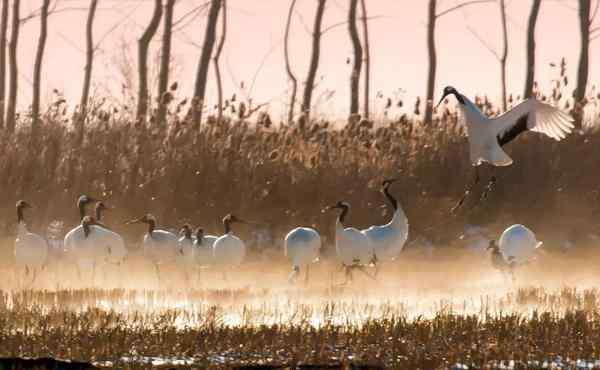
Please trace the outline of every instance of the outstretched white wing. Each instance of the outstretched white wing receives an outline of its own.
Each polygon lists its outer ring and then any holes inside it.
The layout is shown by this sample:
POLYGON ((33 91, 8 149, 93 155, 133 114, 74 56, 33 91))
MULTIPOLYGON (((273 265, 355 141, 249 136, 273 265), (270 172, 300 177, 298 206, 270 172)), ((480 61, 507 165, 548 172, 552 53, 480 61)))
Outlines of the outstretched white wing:
POLYGON ((501 146, 511 141, 522 132, 527 130, 542 133, 558 141, 566 137, 573 129, 573 118, 568 114, 555 107, 541 102, 535 99, 529 99, 524 101, 509 111, 491 120, 501 146))

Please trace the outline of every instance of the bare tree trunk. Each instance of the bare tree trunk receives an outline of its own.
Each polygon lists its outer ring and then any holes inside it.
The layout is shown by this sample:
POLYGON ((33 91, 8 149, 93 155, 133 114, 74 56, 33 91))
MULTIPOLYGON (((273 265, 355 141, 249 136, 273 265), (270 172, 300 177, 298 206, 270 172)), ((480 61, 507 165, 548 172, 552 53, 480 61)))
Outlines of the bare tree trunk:
POLYGON ((507 111, 507 95, 506 72, 506 63, 508 55, 508 37, 507 30, 506 15, 505 0, 499 0, 500 7, 502 27, 503 37, 503 47, 501 56, 500 60, 501 68, 501 85, 502 103, 503 111, 507 111))
POLYGON ((33 82, 32 116, 32 132, 35 132, 37 127, 39 126, 40 114, 41 79, 42 65, 47 36, 47 31, 48 11, 50 3, 50 0, 43 0, 40 15, 40 32, 34 65, 33 82))
POLYGON ((222 25, 220 38, 217 47, 213 60, 214 67, 216 80, 217 84, 218 102, 218 113, 217 122, 221 122, 223 117, 223 97, 222 82, 219 64, 219 61, 226 38, 227 22, 227 9, 226 0, 222 0, 222 25))
POLYGON ((427 87, 425 103, 425 109, 424 124, 431 124, 432 120, 433 106, 433 97, 435 85, 437 61, 435 38, 435 29, 437 17, 436 12, 436 0, 429 0, 428 22, 427 33, 428 57, 429 57, 428 62, 429 63, 428 72, 427 87))
POLYGON ((6 52, 7 36, 8 20, 9 0, 2 0, 2 11, 0 21, 0 129, 4 127, 5 123, 6 90, 6 52))
POLYGON ((591 0, 580 0, 579 3, 580 39, 581 45, 579 62, 577 74, 577 86, 575 92, 575 102, 579 103, 584 100, 586 93, 588 79, 589 59, 590 26, 590 16, 591 0))
POLYGON ((157 122, 160 124, 164 124, 166 119, 167 106, 168 106, 170 99, 167 95, 167 91, 169 80, 169 73, 171 53, 172 32, 174 7, 176 0, 167 0, 165 7, 165 15, 164 19, 162 45, 159 78, 157 100, 158 98, 158 105, 157 122))
POLYGON ((348 14, 348 30, 353 48, 353 63, 352 72, 350 80, 350 116, 358 114, 359 108, 359 89, 360 75, 362 67, 362 57, 363 53, 356 22, 356 17, 358 2, 358 0, 350 0, 350 4, 348 14))
POLYGON ((288 15, 286 23, 285 33, 284 40, 284 53, 286 68, 286 72, 292 84, 290 100, 288 114, 288 124, 291 124, 293 122, 294 112, 296 102, 297 90, 297 79, 293 73, 291 67, 289 57, 289 36, 293 11, 295 6, 296 0, 292 0, 290 4, 288 15))
POLYGON ((318 3, 315 18, 312 37, 312 52, 309 69, 305 85, 302 104, 301 108, 307 122, 309 121, 310 115, 312 95, 314 87, 314 84, 320 56, 320 45, 322 21, 325 8, 326 0, 318 0, 318 3))
POLYGON ((98 0, 91 0, 86 23, 86 61, 84 69, 84 78, 78 120, 77 118, 79 140, 83 139, 84 123, 87 113, 87 109, 90 91, 91 79, 93 64, 94 51, 93 34, 93 24, 97 7, 98 0))
POLYGON ((364 49, 365 74, 364 89, 364 99, 363 114, 365 119, 369 119, 370 111, 370 46, 368 30, 368 25, 366 4, 366 0, 361 0, 362 20, 363 31, 364 49))
POLYGON ((532 96, 534 82, 535 70, 535 51, 536 47, 535 40, 535 31, 536 25, 541 3, 541 0, 533 0, 530 16, 529 17, 527 33, 527 56, 526 79, 523 96, 526 99, 532 96))
POLYGON ((155 0, 155 4, 153 14, 151 20, 138 42, 138 74, 139 78, 138 87, 138 99, 136 119, 139 122, 144 122, 148 111, 148 102, 149 98, 148 85, 148 65, 147 65, 149 46, 152 39, 156 33, 159 26, 162 15, 162 0, 155 0))
POLYGON ((7 128, 9 132, 14 132, 16 121, 16 106, 17 100, 18 78, 17 53, 20 24, 20 0, 13 0, 11 34, 9 44, 9 66, 10 74, 9 93, 7 109, 7 128))
POLYGON ((206 27, 205 36, 197 72, 194 91, 194 97, 192 106, 193 112, 193 121, 197 124, 201 124, 202 111, 204 104, 207 81, 208 71, 209 65, 216 39, 216 28, 218 19, 219 11, 221 7, 221 0, 211 0, 211 2, 208 19, 206 27))

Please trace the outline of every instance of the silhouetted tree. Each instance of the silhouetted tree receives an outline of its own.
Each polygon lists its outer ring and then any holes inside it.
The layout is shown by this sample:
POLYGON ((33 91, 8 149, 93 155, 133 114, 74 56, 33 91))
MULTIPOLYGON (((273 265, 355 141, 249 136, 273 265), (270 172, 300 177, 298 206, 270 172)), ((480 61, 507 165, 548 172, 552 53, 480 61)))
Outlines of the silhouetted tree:
POLYGON ((5 123, 6 92, 6 55, 8 20, 9 6, 10 8, 9 0, 2 0, 2 10, 0 18, 0 128, 3 128, 5 123))
POLYGON ((293 73, 291 69, 289 54, 289 37, 291 22, 296 0, 292 0, 289 9, 286 23, 284 41, 284 55, 285 59, 286 71, 288 77, 292 84, 291 90, 289 107, 288 112, 288 124, 291 124, 293 121, 297 92, 297 79, 293 73))
POLYGON ((221 0, 211 0, 204 41, 200 58, 197 71, 194 90, 192 106, 193 117, 193 121, 198 124, 201 124, 202 112, 205 99, 205 95, 207 82, 208 70, 216 39, 216 28, 218 20, 219 11, 221 7, 221 0))
POLYGON ((79 141, 83 140, 84 125, 85 118, 87 114, 87 110, 90 92, 91 80, 95 47, 93 40, 93 24, 96 12, 98 0, 91 0, 86 23, 86 60, 84 70, 84 76, 81 99, 80 103, 79 116, 77 120, 78 128, 79 141))
POLYGON ((431 123, 432 119, 433 105, 433 98, 435 86, 437 63, 437 58, 435 38, 436 21, 441 17, 454 11, 467 6, 482 3, 487 3, 497 1, 495 0, 478 0, 466 1, 455 5, 441 12, 437 13, 437 0, 429 0, 428 9, 427 41, 428 53, 428 71, 426 95, 424 121, 427 124, 431 123))
POLYGON ((13 0, 11 27, 11 34, 9 44, 9 71, 10 75, 9 92, 6 115, 7 129, 10 132, 14 132, 16 121, 16 108, 17 100, 18 78, 17 51, 20 26, 20 0, 13 0))
POLYGON ((177 0, 167 0, 165 6, 164 12, 165 14, 164 19, 161 51, 160 66, 157 97, 158 101, 157 121, 161 124, 165 122, 167 107, 170 101, 171 95, 167 94, 167 90, 169 82, 172 34, 173 24, 173 17, 175 2, 177 0))
POLYGON ((357 12, 358 0, 350 0, 350 4, 348 12, 348 30, 353 48, 353 60, 352 71, 350 79, 350 116, 358 114, 359 108, 359 89, 360 75, 362 67, 362 57, 363 53, 356 22, 357 18, 356 14, 357 12))
POLYGON ((318 2, 315 17, 312 35, 312 47, 310 63, 305 85, 302 104, 302 111, 305 116, 306 121, 309 121, 310 115, 312 95, 320 56, 320 42, 322 33, 321 29, 324 11, 325 10, 326 0, 317 0, 318 2))
POLYGON ((148 86, 148 54, 150 42, 156 33, 159 26, 162 15, 162 4, 161 0, 154 0, 154 10, 150 21, 147 27, 138 42, 138 96, 136 120, 139 122, 144 121, 148 110, 149 93, 148 86))
POLYGON ((366 5, 366 0, 361 0, 362 19, 364 47, 365 78, 364 83, 364 98, 363 115, 365 119, 369 119, 370 111, 370 46, 368 28, 367 10, 366 5))
POLYGON ((591 0, 579 0, 579 14, 580 36, 580 54, 577 75, 577 84, 574 96, 576 104, 584 100, 586 93, 588 79, 589 63, 590 27, 594 17, 590 17, 591 7, 591 0))
POLYGON ((34 131, 39 124, 40 114, 41 77, 44 53, 47 37, 47 25, 50 0, 43 0, 43 1, 40 13, 40 30, 35 60, 34 64, 33 83, 32 114, 32 128, 34 131))
POLYGON ((218 122, 221 122, 223 115, 223 95, 222 82, 220 70, 219 63, 220 56, 222 52, 226 38, 227 22, 227 9, 226 0, 222 0, 222 24, 221 33, 219 41, 213 60, 214 67, 216 80, 217 84, 218 106, 218 122))
POLYGON ((523 96, 528 99, 532 96, 535 77, 535 51, 536 47, 535 40, 535 31, 536 25, 541 3, 541 0, 533 0, 532 6, 528 22, 527 37, 527 51, 526 74, 526 78, 523 96))
POLYGON ((500 57, 501 73, 501 89, 502 103, 503 111, 507 111, 507 92, 506 69, 506 65, 508 54, 508 39, 505 0, 500 0, 499 2, 501 18, 503 41, 502 53, 500 57))

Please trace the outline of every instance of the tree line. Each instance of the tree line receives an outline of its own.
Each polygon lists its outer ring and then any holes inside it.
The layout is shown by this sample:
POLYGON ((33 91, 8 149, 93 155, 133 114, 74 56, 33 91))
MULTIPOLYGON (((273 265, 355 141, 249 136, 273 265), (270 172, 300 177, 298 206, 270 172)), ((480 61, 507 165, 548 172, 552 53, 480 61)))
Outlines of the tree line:
MULTIPOLYGON (((289 57, 290 43, 290 31, 297 0, 290 0, 284 32, 284 58, 287 77, 291 85, 290 90, 287 117, 289 123, 297 118, 296 107, 300 107, 300 119, 310 120, 312 97, 321 54, 321 38, 327 31, 338 26, 346 26, 353 52, 351 61, 349 119, 369 119, 370 71, 369 17, 366 0, 348 0, 347 19, 343 22, 329 26, 322 25, 329 0, 311 0, 315 5, 308 70, 302 84, 304 90, 298 103, 299 79, 294 71, 289 57), (362 113, 361 108, 361 76, 363 80, 362 89, 362 113)), ((59 11, 56 7, 60 0, 43 0, 40 9, 24 17, 20 14, 21 0, 0 0, 0 127, 10 133, 15 130, 19 73, 17 55, 20 27, 24 22, 39 18, 39 33, 33 71, 33 95, 31 103, 31 123, 33 133, 40 124, 40 114, 43 67, 49 15, 59 11), (5 86, 8 79, 8 92, 5 86)), ((137 78, 138 86, 135 119, 139 122, 146 122, 151 115, 158 124, 165 122, 168 105, 172 98, 169 88, 172 38, 177 0, 153 0, 153 12, 137 42, 137 78), (158 83, 155 102, 151 101, 148 73, 148 56, 151 43, 162 24, 158 83)), ((202 122, 210 65, 212 61, 217 89, 217 120, 222 119, 224 106, 221 72, 219 66, 221 54, 226 41, 227 21, 227 0, 210 0, 207 4, 208 14, 198 61, 189 115, 190 119, 197 123, 202 122)), ((497 59, 500 64, 502 108, 507 109, 506 64, 508 56, 508 32, 505 0, 475 0, 463 1, 444 9, 439 9, 437 0, 428 0, 427 20, 428 75, 426 85, 426 101, 423 120, 427 124, 432 122, 437 62, 436 23, 440 18, 457 10, 478 4, 489 3, 498 7, 503 43, 500 52, 491 47, 473 30, 469 29, 497 59)), ((575 114, 585 101, 589 68, 589 45, 600 33, 600 27, 592 26, 600 5, 600 0, 577 0, 581 40, 576 86, 573 94, 575 114)), ((90 97, 95 53, 100 45, 94 41, 94 25, 100 0, 89 0, 85 29, 85 55, 84 76, 81 97, 73 119, 79 138, 83 138, 90 97)), ((543 0, 533 0, 527 23, 526 70, 523 97, 528 98, 534 94, 536 55, 535 29, 543 0)))

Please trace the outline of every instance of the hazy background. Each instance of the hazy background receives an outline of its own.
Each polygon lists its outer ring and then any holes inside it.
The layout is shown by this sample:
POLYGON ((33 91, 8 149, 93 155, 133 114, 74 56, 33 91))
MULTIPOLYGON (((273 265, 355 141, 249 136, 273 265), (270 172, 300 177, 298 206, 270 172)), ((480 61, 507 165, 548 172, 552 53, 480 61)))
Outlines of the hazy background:
MULTIPOLYGON (((283 58, 283 36, 289 1, 279 0, 228 0, 228 33, 221 61, 225 96, 238 93, 251 95, 256 103, 271 102, 269 109, 278 119, 284 106, 288 87, 283 58), (245 92, 239 89, 241 81, 245 81, 245 92)), ((372 100, 380 90, 384 95, 410 98, 424 94, 427 68, 426 30, 427 1, 369 0, 367 5, 370 21, 372 100)), ((451 84, 470 94, 485 92, 496 101, 500 91, 499 65, 494 56, 467 28, 472 28, 490 45, 500 50, 501 34, 498 4, 485 3, 469 6, 440 18, 436 30, 438 57, 437 89, 441 91, 444 85, 451 84)), ((102 40, 96 57, 92 80, 95 90, 102 95, 107 91, 118 98, 123 80, 120 66, 128 63, 135 67, 137 41, 149 19, 153 5, 152 0, 100 0, 94 27, 95 42, 102 40)), ((85 41, 85 24, 89 0, 60 0, 57 9, 70 8, 50 16, 48 41, 43 68, 43 93, 47 97, 53 87, 64 93, 69 101, 78 101, 82 87, 85 41)), ((564 56, 567 60, 569 77, 574 80, 579 50, 577 0, 544 0, 542 4, 537 24, 536 74, 543 89, 558 74, 548 65, 564 56)), ((341 118, 347 115, 350 65, 345 62, 353 53, 345 24, 327 32, 322 39, 322 51, 314 103, 325 90, 335 91, 331 99, 317 107, 320 113, 341 118)), ((205 8, 200 14, 186 18, 176 29, 173 40, 173 54, 175 70, 172 80, 181 83, 180 95, 191 95, 195 72, 203 39, 207 12, 205 8)), ((513 0, 507 2, 509 34, 508 91, 521 95, 524 83, 526 27, 532 1, 513 0)), ((300 81, 305 79, 310 53, 310 34, 317 2, 310 0, 298 0, 293 21, 290 46, 294 71, 300 81)), ((29 104, 31 97, 31 79, 40 18, 33 18, 23 26, 19 47, 19 64, 21 79, 19 101, 21 108, 29 104)), ((322 28, 344 21, 347 15, 347 1, 329 0, 322 28)), ((175 10, 175 21, 205 2, 195 0, 179 0, 175 10)), ((22 4, 22 17, 41 6, 41 0, 28 0, 22 4)), ((152 43, 151 64, 156 60, 161 40, 162 25, 152 43)), ((210 102, 215 100, 215 79, 210 77, 207 96, 210 102)), ((439 12, 457 4, 455 0, 443 0, 438 3, 439 12)), ((592 67, 599 52, 593 40, 590 49, 590 63, 592 67)), ((597 78, 596 70, 590 68, 590 89, 597 78)), ((376 114, 383 102, 374 104, 376 114)))

